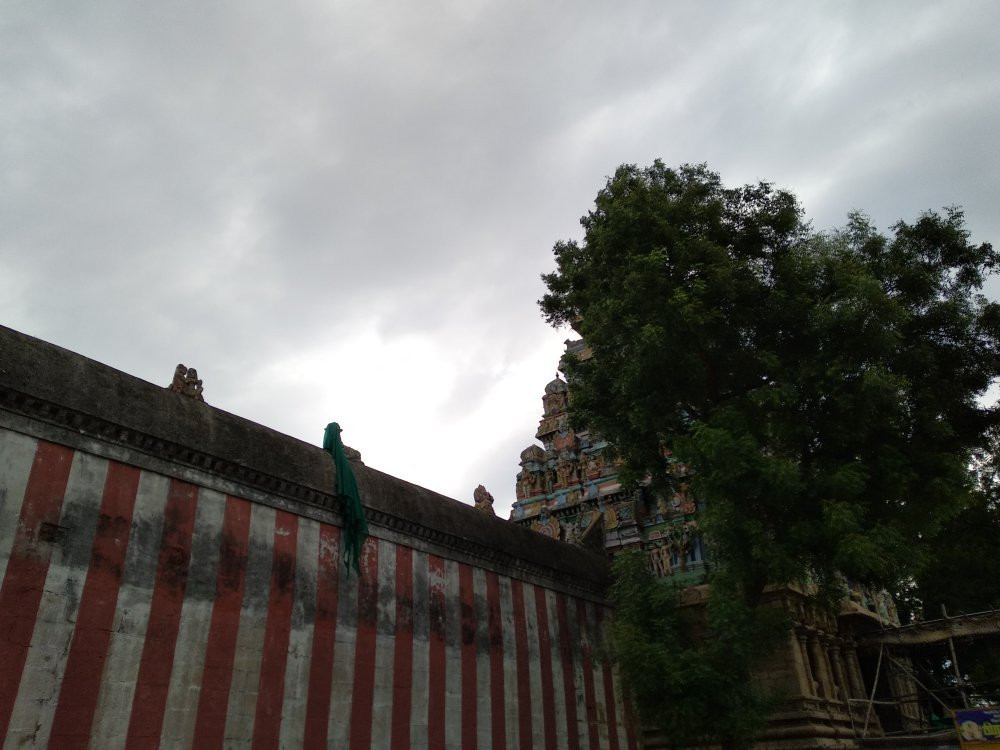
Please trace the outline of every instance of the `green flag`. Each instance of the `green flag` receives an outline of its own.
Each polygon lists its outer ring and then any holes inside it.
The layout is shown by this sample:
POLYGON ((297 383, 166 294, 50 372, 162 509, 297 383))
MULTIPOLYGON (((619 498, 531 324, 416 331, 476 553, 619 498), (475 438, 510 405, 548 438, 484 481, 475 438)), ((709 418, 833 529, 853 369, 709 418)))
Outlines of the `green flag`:
POLYGON ((338 423, 332 422, 326 428, 322 447, 333 457, 336 471, 336 494, 343 499, 344 531, 343 535, 344 557, 345 566, 352 567, 360 575, 360 557, 362 545, 368 534, 368 527, 353 470, 346 456, 340 435, 341 431, 338 423))

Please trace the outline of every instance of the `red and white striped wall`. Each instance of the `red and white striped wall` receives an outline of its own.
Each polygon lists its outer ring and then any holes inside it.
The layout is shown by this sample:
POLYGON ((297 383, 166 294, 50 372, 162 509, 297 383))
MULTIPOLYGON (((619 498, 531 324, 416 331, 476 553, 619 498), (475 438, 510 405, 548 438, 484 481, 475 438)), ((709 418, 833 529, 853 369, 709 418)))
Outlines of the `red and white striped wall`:
POLYGON ((361 576, 346 573, 341 560, 339 527, 7 430, 0 430, 0 733, 5 748, 299 748, 515 748, 584 750, 636 748, 636 740, 624 717, 614 675, 597 648, 605 612, 599 605, 521 580, 381 538, 376 528, 363 549, 361 576))

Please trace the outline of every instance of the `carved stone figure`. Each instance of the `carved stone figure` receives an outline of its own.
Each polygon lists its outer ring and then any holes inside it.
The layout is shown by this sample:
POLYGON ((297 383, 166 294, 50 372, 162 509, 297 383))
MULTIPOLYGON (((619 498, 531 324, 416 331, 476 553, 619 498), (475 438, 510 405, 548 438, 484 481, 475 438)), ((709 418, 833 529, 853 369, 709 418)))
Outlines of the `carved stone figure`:
POLYGON ((586 475, 588 479, 592 480, 600 478, 603 466, 603 458, 598 454, 592 453, 588 455, 586 466, 586 475))
POLYGON ((533 496, 543 494, 546 490, 546 476, 541 472, 533 472, 531 476, 531 494, 528 496, 533 496))
POLYGON ((560 429, 553 439, 553 447, 556 452, 561 453, 565 451, 572 451, 576 448, 577 442, 575 433, 568 425, 560 429))
POLYGON ((567 487, 573 482, 573 476, 572 463, 568 460, 561 458, 557 466, 558 478, 558 486, 567 487))
POLYGON ((179 393, 199 401, 204 402, 203 391, 203 381, 199 379, 195 368, 188 368, 182 364, 178 364, 175 370, 171 384, 167 386, 168 390, 179 393))
POLYGON ((672 558, 672 554, 670 548, 667 546, 662 546, 658 548, 662 575, 666 576, 673 575, 672 558))
POLYGON ((562 524, 562 537, 564 541, 573 544, 579 544, 581 532, 575 518, 573 520, 562 524))
POLYGON ((543 396, 543 404, 544 414, 547 416, 557 413, 565 409, 568 389, 566 382, 561 379, 557 374, 556 378, 547 385, 545 391, 545 396, 543 396))
POLYGON ((177 364, 171 383, 167 386, 168 390, 179 393, 183 393, 185 388, 185 379, 187 372, 186 366, 182 364, 177 364))
POLYGON ((670 508, 665 498, 661 495, 656 498, 656 512, 655 517, 657 522, 661 522, 670 515, 670 508))
POLYGON ((519 500, 526 499, 530 494, 531 482, 530 473, 526 467, 516 476, 516 499, 519 500))
POLYGON ((695 512, 696 508, 695 504, 688 494, 687 484, 683 482, 680 486, 674 496, 672 503, 676 512, 680 514, 687 515, 695 512))
POLYGON ((543 535, 558 539, 560 535, 561 528, 558 520, 550 515, 549 508, 543 506, 539 516, 532 525, 535 531, 543 535))
POLYGON ((492 515, 496 515, 493 508, 494 498, 485 488, 481 483, 474 491, 475 509, 492 515))

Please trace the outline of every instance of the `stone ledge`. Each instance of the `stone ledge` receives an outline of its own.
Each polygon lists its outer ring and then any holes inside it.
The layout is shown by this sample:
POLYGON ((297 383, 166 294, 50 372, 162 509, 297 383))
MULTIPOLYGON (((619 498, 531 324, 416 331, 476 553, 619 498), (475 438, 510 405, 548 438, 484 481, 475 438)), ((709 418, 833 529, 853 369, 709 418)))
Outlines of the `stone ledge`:
MULTIPOLYGON (((81 437, 116 446, 282 498, 308 515, 313 507, 339 514, 339 502, 332 493, 335 475, 333 462, 322 449, 211 406, 170 391, 64 349, 0 326, 0 409, 81 437)), ((548 538, 434 492, 356 463, 354 467, 369 521, 376 526, 453 550, 486 563, 488 567, 559 583, 558 587, 602 600, 608 580, 608 564, 601 556, 548 538)))

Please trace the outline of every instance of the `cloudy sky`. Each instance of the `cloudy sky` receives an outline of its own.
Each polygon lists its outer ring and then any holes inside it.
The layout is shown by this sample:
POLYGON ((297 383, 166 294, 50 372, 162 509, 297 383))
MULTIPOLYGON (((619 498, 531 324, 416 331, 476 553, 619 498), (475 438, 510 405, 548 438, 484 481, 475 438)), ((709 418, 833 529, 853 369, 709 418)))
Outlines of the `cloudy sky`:
POLYGON ((852 208, 866 209, 881 227, 949 204, 963 205, 974 240, 1000 242, 1000 45, 1000 2, 739 2, 455 0, 123 3, 8 2, 0 12, 0 323, 165 385, 178 361, 198 368, 209 403, 318 445, 327 421, 338 421, 367 464, 467 502, 480 482, 495 495, 498 514, 508 514, 520 450, 533 441, 543 393, 569 332, 547 329, 536 306, 555 240, 580 237, 579 221, 608 175, 622 162, 708 162, 730 185, 765 179, 796 192, 817 229, 838 226, 852 208))

